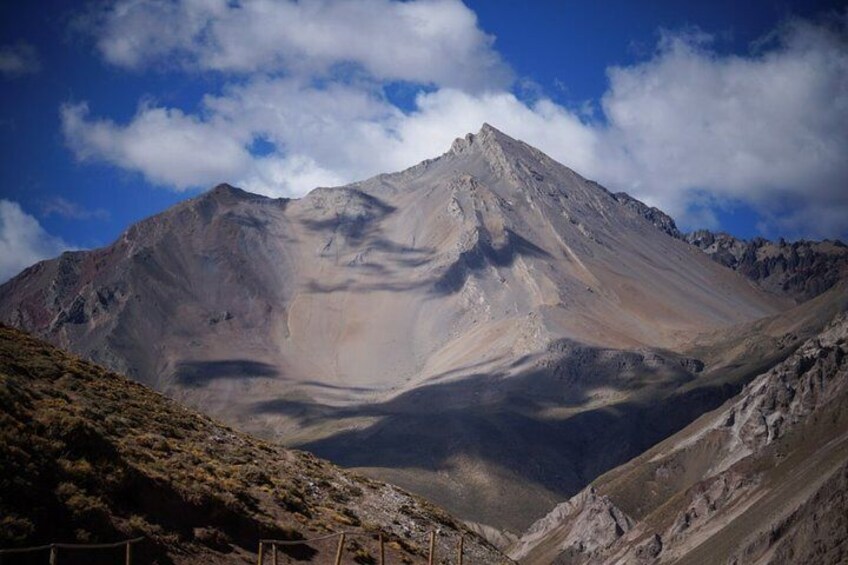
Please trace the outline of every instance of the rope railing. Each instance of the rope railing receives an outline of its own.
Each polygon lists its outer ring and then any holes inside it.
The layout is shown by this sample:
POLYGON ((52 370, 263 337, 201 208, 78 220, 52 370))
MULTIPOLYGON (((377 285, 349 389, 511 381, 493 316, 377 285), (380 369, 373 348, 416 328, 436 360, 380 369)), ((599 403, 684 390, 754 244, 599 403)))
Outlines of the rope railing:
MULTIPOLYGON (((346 540, 351 537, 377 537, 378 543, 378 565, 386 565, 385 554, 385 539, 383 534, 363 531, 345 531, 332 533, 312 538, 296 540, 268 539, 260 539, 258 551, 258 565, 265 565, 265 548, 271 549, 271 565, 278 565, 277 546, 293 546, 328 540, 334 538, 339 538, 334 561, 334 565, 341 565, 346 540)), ((88 544, 54 543, 31 547, 0 549, 0 562, 3 555, 9 555, 50 550, 49 559, 49 565, 59 565, 59 549, 74 550, 111 549, 125 546, 125 565, 132 565, 132 545, 144 540, 144 536, 136 538, 112 543, 88 544)), ((436 531, 427 532, 428 540, 428 565, 434 565, 436 553, 436 531)), ((463 557, 464 535, 460 535, 457 547, 457 565, 463 565, 463 557)))
MULTIPOLYGON (((385 540, 383 534, 363 531, 345 531, 332 533, 314 538, 295 540, 259 539, 258 560, 258 565, 266 565, 264 558, 266 545, 271 551, 271 565, 278 565, 277 556, 277 547, 300 545, 331 539, 335 537, 339 538, 334 561, 334 565, 341 565, 346 538, 359 536, 372 538, 376 535, 378 539, 378 565, 386 565, 385 554, 385 540)), ((436 556, 436 531, 427 532, 428 540, 428 565, 434 565, 436 556)), ((460 534, 457 546, 457 565, 463 565, 464 535, 460 534)))
POLYGON ((76 550, 107 549, 113 549, 125 546, 125 565, 132 565, 132 545, 145 539, 143 537, 136 538, 112 543, 88 544, 54 543, 38 546, 19 548, 14 548, 0 549, 0 560, 3 555, 7 555, 43 551, 50 550, 49 559, 49 565, 58 565, 59 549, 76 550))

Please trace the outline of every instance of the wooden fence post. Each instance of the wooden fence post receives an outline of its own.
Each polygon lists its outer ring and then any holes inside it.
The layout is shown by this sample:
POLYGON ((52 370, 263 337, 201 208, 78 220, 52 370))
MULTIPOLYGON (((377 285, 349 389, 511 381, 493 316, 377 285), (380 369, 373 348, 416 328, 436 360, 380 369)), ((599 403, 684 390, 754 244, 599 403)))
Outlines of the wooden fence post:
POLYGON ((461 534, 459 539, 458 548, 458 565, 463 565, 463 553, 464 535, 461 534))
POLYGON ((276 544, 272 544, 272 565, 278 565, 277 549, 277 545, 276 544))
POLYGON ((335 560, 335 565, 341 565, 341 562, 343 551, 345 540, 345 535, 343 532, 340 536, 337 552, 335 560))
POLYGON ((262 541, 259 542, 258 561, 258 565, 263 565, 263 553, 264 545, 262 541))
POLYGON ((385 565, 384 537, 381 532, 379 535, 379 565, 385 565))
POLYGON ((428 565, 434 565, 435 555, 435 531, 431 531, 429 541, 429 552, 428 565))
POLYGON ((57 565, 58 561, 58 549, 55 545, 51 545, 50 548, 49 564, 52 565, 57 565))
POLYGON ((132 565, 132 543, 128 542, 126 543, 125 556, 125 565, 132 565))

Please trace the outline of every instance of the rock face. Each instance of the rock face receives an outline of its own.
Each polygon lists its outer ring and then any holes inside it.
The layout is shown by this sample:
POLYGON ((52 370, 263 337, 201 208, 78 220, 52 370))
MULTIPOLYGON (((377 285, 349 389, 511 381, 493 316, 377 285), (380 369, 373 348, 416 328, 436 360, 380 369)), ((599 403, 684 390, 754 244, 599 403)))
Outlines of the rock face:
POLYGON ((551 547, 559 551, 556 558, 568 563, 698 563, 703 562, 756 563, 842 563, 848 556, 848 523, 844 505, 848 495, 848 314, 840 313, 824 331, 804 343, 791 356, 746 385, 738 397, 627 464, 600 477, 588 491, 615 515, 628 516, 628 528, 607 526, 600 535, 595 531, 585 534, 592 544, 560 543, 580 537, 581 530, 573 516, 582 512, 583 498, 577 497, 532 527, 510 551, 524 563, 550 563, 554 558, 551 547))
POLYGON ((589 487, 570 500, 555 507, 548 515, 534 523, 522 537, 509 550, 512 557, 517 560, 533 560, 540 563, 566 560, 574 557, 591 558, 610 546, 634 527, 634 521, 619 509, 606 496, 599 496, 593 487, 589 487))
POLYGON ((848 246, 838 241, 800 241, 789 243, 783 240, 772 242, 759 237, 749 241, 741 240, 725 233, 714 233, 707 230, 700 230, 682 236, 684 240, 701 249, 716 261, 743 274, 768 291, 787 295, 799 302, 815 297, 824 292, 848 275, 848 246))
POLYGON ((626 461, 730 396, 750 375, 740 370, 717 385, 711 367, 686 351, 694 336, 774 314, 789 306, 674 236, 670 219, 621 195, 614 195, 529 146, 488 126, 455 142, 446 154, 406 170, 342 187, 318 188, 300 200, 269 199, 223 185, 131 227, 111 246, 39 263, 0 287, 0 318, 243 429, 286 442, 426 495, 466 519, 518 532, 604 471, 626 461))
MULTIPOLYGON (((108 542, 140 536, 146 539, 135 547, 135 560, 142 563, 256 563, 258 539, 306 539, 351 529, 384 535, 390 562, 422 562, 429 531, 438 530, 438 550, 441 555, 453 554, 459 535, 464 535, 465 561, 481 565, 511 562, 443 510, 392 486, 355 476, 313 456, 249 437, 186 409, 143 386, 74 357, 8 327, 0 325, 0 545, 5 548, 61 542, 75 543, 108 542)), ((284 561, 332 562, 336 539, 281 547, 284 561)), ((347 558, 366 563, 376 562, 378 547, 375 537, 353 537, 346 548, 347 558)), ((81 553, 87 563, 116 562, 118 553, 81 553)), ((23 563, 12 556, 4 556, 4 562, 23 563)), ((72 555, 60 553, 59 562, 72 555)))
POLYGON ((678 229, 675 222, 671 217, 655 207, 650 207, 636 199, 623 192, 614 194, 615 199, 644 218, 661 231, 672 237, 679 238, 683 238, 683 234, 678 229))

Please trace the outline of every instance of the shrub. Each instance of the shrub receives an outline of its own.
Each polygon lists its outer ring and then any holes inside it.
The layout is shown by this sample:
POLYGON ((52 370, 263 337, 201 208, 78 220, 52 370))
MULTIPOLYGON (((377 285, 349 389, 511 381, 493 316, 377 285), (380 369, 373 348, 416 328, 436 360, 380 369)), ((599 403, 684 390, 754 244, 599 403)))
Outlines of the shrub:
POLYGON ((64 473, 76 480, 84 481, 93 477, 93 468, 90 462, 84 458, 72 460, 60 458, 57 462, 64 473))
POLYGON ((307 517, 311 515, 308 504, 296 490, 276 490, 276 501, 287 510, 294 513, 299 513, 307 517))
POLYGON ((0 543, 7 544, 18 544, 27 540, 33 533, 35 529, 33 523, 28 519, 13 515, 5 515, 0 520, 0 543))
POLYGON ((206 546, 219 551, 227 551, 231 549, 229 537, 218 529, 216 528, 201 527, 199 528, 194 528, 193 533, 194 539, 200 543, 206 546))
POLYGON ((271 484, 270 478, 268 476, 264 471, 255 465, 249 464, 250 465, 245 465, 240 468, 238 475, 241 480, 249 485, 258 486, 271 484))

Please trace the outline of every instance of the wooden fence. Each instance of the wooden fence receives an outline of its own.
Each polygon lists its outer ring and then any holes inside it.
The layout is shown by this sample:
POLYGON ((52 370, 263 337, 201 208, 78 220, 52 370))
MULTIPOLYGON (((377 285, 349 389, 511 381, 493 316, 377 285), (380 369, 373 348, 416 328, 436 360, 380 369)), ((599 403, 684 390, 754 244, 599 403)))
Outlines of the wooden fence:
POLYGON ((81 544, 55 543, 33 547, 4 549, 0 549, 0 563, 4 555, 8 555, 44 551, 49 551, 49 565, 59 565, 59 561, 60 549, 67 550, 82 550, 113 549, 125 546, 125 565, 132 565, 132 545, 145 539, 142 537, 132 539, 114 543, 102 544, 81 544))
MULTIPOLYGON (((354 531, 348 531, 329 534, 315 538, 296 540, 260 539, 258 550, 258 565, 269 565, 265 560, 266 551, 270 552, 271 565, 278 565, 277 547, 301 545, 334 538, 339 538, 334 561, 334 565, 341 565, 346 540, 352 537, 366 537, 373 538, 375 534, 370 532, 354 531)), ((132 546, 145 538, 140 537, 119 542, 104 544, 79 544, 57 543, 32 547, 4 549, 0 549, 0 565, 4 555, 49 551, 49 565, 59 565, 60 550, 86 550, 111 549, 125 547, 125 565, 132 565, 132 546)), ((428 534, 428 565, 435 565, 436 553, 436 532, 431 530, 428 534)), ((377 534, 378 540, 378 553, 377 557, 379 565, 386 565, 385 554, 385 541, 382 534, 377 534)), ((463 565, 463 556, 464 536, 460 535, 456 549, 458 565, 463 565)))
MULTIPOLYGON (((271 560, 270 565, 278 565, 277 546, 290 546, 307 544, 313 542, 331 539, 335 537, 339 538, 334 561, 334 565, 341 565, 346 540, 351 537, 374 537, 375 533, 369 532, 348 531, 329 534, 314 538, 298 540, 285 540, 263 539, 259 541, 258 556, 258 565, 268 565, 265 560, 266 549, 270 552, 271 560)), ((436 553, 436 532, 431 530, 428 534, 428 565, 435 565, 436 553)), ((378 547, 377 564, 386 565, 385 554, 385 541, 382 534, 378 534, 378 547)), ((457 546, 457 565, 463 565, 464 536, 460 535, 457 546)))

